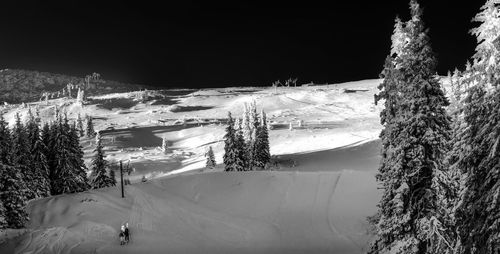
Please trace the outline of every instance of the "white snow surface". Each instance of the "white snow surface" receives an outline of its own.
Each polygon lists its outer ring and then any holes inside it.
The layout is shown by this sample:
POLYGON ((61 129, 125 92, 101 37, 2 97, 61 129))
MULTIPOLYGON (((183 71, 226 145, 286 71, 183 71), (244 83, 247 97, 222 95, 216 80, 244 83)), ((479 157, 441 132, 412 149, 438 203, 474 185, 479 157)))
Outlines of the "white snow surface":
MULTIPOLYGON (((53 119, 55 104, 73 120, 77 114, 93 116, 96 130, 102 130, 107 160, 113 163, 122 160, 134 170, 124 176, 134 184, 125 186, 125 198, 121 199, 119 186, 76 194, 62 195, 29 202, 30 223, 23 234, 0 234, 0 253, 261 253, 365 253, 370 239, 366 217, 374 214, 380 195, 374 178, 379 160, 379 144, 377 140, 381 127, 379 120, 380 105, 374 105, 374 94, 381 79, 320 86, 281 88, 275 93, 274 88, 228 88, 181 92, 153 91, 154 98, 141 102, 134 100, 136 92, 95 97, 83 106, 73 104, 74 99, 61 99, 29 104, 32 108, 38 106, 43 122, 53 119), (265 110, 273 128, 270 132, 270 144, 276 167, 271 171, 239 172, 222 172, 223 139, 225 124, 216 122, 226 117, 229 110, 237 117, 241 115, 244 103, 254 101, 259 109, 265 110), (132 240, 129 245, 120 246, 118 242, 119 225, 126 222, 130 225, 132 240), (209 146, 213 147, 218 167, 210 170, 204 168, 205 160, 204 155, 209 146), (163 136, 168 140, 169 151, 165 155, 160 149, 163 136), (139 182, 144 175, 149 180, 144 183, 139 182), (166 95, 164 101, 157 94, 166 95), (301 128, 298 124, 299 120, 304 122, 301 128), (294 128, 289 130, 290 121, 294 128)), ((96 140, 82 138, 86 162, 90 162, 96 140)), ((15 111, 25 116, 28 108, 10 107, 4 116, 13 125, 15 111)))

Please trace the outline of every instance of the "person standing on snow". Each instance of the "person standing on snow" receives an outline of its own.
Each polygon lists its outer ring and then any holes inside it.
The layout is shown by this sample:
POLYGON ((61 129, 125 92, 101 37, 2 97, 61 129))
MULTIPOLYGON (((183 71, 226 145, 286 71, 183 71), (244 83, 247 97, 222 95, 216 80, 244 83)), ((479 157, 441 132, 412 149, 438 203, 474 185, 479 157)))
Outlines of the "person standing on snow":
POLYGON ((125 243, 126 241, 127 245, 130 239, 130 235, 128 225, 128 221, 125 225, 124 233, 125 239, 125 243))
POLYGON ((125 243, 125 227, 126 226, 122 225, 120 231, 119 237, 120 241, 120 245, 124 245, 125 243))

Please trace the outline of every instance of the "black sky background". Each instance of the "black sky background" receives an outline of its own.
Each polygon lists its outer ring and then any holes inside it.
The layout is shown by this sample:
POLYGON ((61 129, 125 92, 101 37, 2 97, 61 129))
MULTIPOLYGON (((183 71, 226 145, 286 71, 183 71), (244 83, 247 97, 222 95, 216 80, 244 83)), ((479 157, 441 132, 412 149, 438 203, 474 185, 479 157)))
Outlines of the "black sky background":
MULTIPOLYGON (((250 85, 268 85, 275 80, 297 77, 299 82, 332 83, 377 78, 390 47, 390 39, 396 14, 405 19, 409 18, 408 1, 301 1, 296 3, 288 1, 72 1, 20 1, 1 4, 0 27, 0 68, 26 69, 81 76, 97 71, 106 79, 168 87, 216 87, 250 85)), ((442 75, 456 67, 461 68, 474 51, 476 40, 467 32, 475 25, 470 22, 484 1, 419 0, 424 9, 424 19, 430 30, 431 42, 439 60, 438 71, 442 75)))

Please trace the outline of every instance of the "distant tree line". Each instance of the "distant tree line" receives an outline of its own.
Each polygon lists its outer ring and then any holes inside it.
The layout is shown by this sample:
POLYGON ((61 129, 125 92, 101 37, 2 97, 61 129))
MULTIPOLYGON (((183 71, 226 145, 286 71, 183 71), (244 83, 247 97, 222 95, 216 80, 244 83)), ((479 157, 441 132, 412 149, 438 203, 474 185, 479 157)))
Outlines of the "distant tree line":
POLYGON ((437 61, 431 47, 428 32, 423 23, 422 10, 416 0, 410 0, 411 19, 406 22, 396 19, 390 54, 386 60, 382 74, 383 82, 379 87, 380 93, 374 97, 377 104, 383 102, 385 107, 380 114, 383 129, 380 135, 382 143, 382 160, 376 177, 383 190, 377 214, 370 218, 377 236, 368 253, 405 253, 467 254, 472 253, 493 254, 500 253, 500 58, 500 0, 488 0, 473 20, 480 24, 470 32, 477 37, 478 43, 472 64, 468 62, 464 72, 456 71, 451 77, 451 97, 447 98, 436 74, 437 61))
POLYGON ((99 95, 108 92, 128 92, 149 87, 143 85, 122 83, 115 81, 103 80, 101 76, 97 73, 93 73, 84 77, 85 78, 52 73, 13 69, 0 70, 0 103, 17 103, 35 101, 40 100, 41 97, 49 98, 65 96, 68 95, 68 87, 73 86, 76 92, 76 87, 81 88, 87 96, 94 95, 99 95))
MULTIPOLYGON (((265 111, 261 111, 260 116, 257 112, 255 101, 249 105, 245 104, 242 119, 237 118, 235 121, 229 111, 228 116, 228 120, 226 129, 226 133, 224 137, 225 143, 223 160, 224 160, 225 171, 248 171, 252 170, 265 169, 266 165, 270 162, 270 153, 268 129, 265 111)), ((208 155, 208 159, 214 156, 212 151, 212 156, 208 155)), ((213 163, 207 161, 207 165, 213 163)))
MULTIPOLYGON (((14 125, 11 130, 4 118, 0 114, 0 228, 20 228, 24 226, 28 219, 26 211, 26 204, 29 200, 47 197, 53 195, 80 192, 93 188, 115 185, 114 176, 102 177, 102 170, 107 165, 103 158, 102 147, 99 140, 96 147, 96 154, 92 164, 91 182, 87 177, 87 169, 84 163, 82 147, 80 145, 80 137, 84 135, 82 120, 79 116, 76 122, 70 123, 66 114, 60 114, 57 109, 55 120, 41 124, 38 112, 33 113, 29 108, 25 124, 21 119, 20 115, 16 112, 14 125)), ((87 135, 94 136, 91 117, 87 117, 87 135)))

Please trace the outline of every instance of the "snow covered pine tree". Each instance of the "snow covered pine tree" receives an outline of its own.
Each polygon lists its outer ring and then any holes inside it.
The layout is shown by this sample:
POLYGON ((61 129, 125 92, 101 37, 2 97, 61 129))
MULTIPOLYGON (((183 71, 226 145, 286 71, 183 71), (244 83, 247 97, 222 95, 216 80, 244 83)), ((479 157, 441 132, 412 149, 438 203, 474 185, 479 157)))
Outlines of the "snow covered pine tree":
POLYGON ((259 123, 256 129, 256 136, 255 140, 253 156, 254 156, 253 160, 253 169, 265 169, 267 164, 270 162, 270 157, 269 134, 267 125, 267 121, 265 112, 262 109, 259 123))
POLYGON ((11 160, 11 152, 12 140, 10 130, 8 127, 8 125, 3 116, 4 115, 0 113, 0 163, 6 164, 10 164, 11 160))
POLYGON ((455 165, 463 176, 460 187, 460 195, 456 207, 456 224, 459 237, 456 246, 456 253, 479 253, 492 254, 500 253, 500 151, 499 147, 500 139, 500 121, 499 117, 500 103, 500 0, 487 0, 473 20, 481 24, 470 32, 477 37, 476 53, 473 57, 474 63, 464 73, 466 85, 470 87, 467 91, 463 110, 464 128, 460 128, 457 135, 461 145, 455 147, 457 156, 455 165))
POLYGON ((50 129, 49 147, 52 147, 49 152, 47 158, 49 158, 49 176, 51 187, 51 194, 56 195, 64 193, 71 193, 84 191, 89 188, 85 170, 85 165, 83 159, 83 152, 79 144, 79 140, 76 128, 70 126, 66 114, 63 118, 59 116, 57 121, 53 123, 50 129))
POLYGON ((230 112, 228 112, 228 117, 226 131, 224 138, 224 151, 223 160, 225 168, 225 171, 235 171, 233 167, 233 165, 236 160, 236 155, 234 145, 235 147, 235 137, 234 122, 232 116, 230 112))
POLYGON ((209 149, 205 155, 206 159, 206 167, 210 169, 211 169, 215 168, 216 164, 214 153, 212 147, 213 146, 209 146, 209 149))
POLYGON ((95 135, 94 127, 93 125, 93 121, 91 116, 88 116, 86 117, 87 121, 86 131, 85 133, 87 137, 94 137, 95 135))
POLYGON ((29 218, 25 210, 28 199, 27 195, 31 192, 23 178, 23 175, 18 168, 0 163, 0 185, 0 200, 3 206, 4 207, 0 207, 0 223, 10 228, 20 228, 24 227, 29 218), (2 223, 2 215, 6 223, 2 223))
POLYGON ((235 145, 234 145, 236 156, 235 164, 234 165, 235 171, 245 171, 249 170, 248 156, 248 152, 247 143, 245 142, 244 135, 241 123, 240 123, 239 119, 237 119, 235 125, 235 138, 234 136, 235 145))
POLYGON ((79 136, 79 137, 83 137, 85 135, 85 131, 83 125, 83 121, 79 113, 77 116, 77 120, 75 121, 77 121, 76 125, 77 123, 77 128, 79 136))
MULTIPOLYGON (((13 129, 12 130, 12 161, 11 165, 21 170, 23 181, 27 183, 31 183, 35 181, 34 173, 31 168, 31 156, 29 144, 28 139, 28 134, 26 128, 22 122, 19 113, 16 113, 15 118, 16 121, 13 129)), ((36 193, 36 189, 35 185, 29 184, 28 187, 29 192, 26 193, 28 199, 32 199, 37 197, 36 193)))
POLYGON ((40 128, 37 120, 30 110, 28 112, 28 121, 26 125, 27 136, 28 138, 28 143, 30 154, 30 162, 29 169, 33 177, 33 182, 29 183, 31 187, 34 192, 36 198, 45 197, 50 196, 50 186, 48 176, 48 164, 47 159, 45 155, 47 148, 43 143, 41 139, 40 132, 40 128))
MULTIPOLYGON (((91 166, 91 170, 92 172, 90 176, 91 180, 91 188, 95 189, 112 186, 112 181, 109 177, 106 170, 107 168, 107 163, 104 158, 104 154, 100 138, 99 137, 95 150, 95 154, 91 166)), ((97 136, 100 137, 100 135, 97 136)))
POLYGON ((244 143, 243 138, 241 132, 241 128, 239 128, 236 131, 234 127, 235 125, 232 116, 230 112, 228 112, 228 120, 226 129, 226 133, 224 137, 225 146, 224 147, 224 153, 223 160, 225 168, 225 171, 244 171, 244 160, 242 160, 242 155, 244 155, 244 151, 242 145, 244 143))
POLYGON ((383 186, 383 195, 379 204, 378 219, 376 226, 377 238, 371 248, 370 253, 434 253, 439 236, 440 225, 437 207, 437 201, 440 194, 436 186, 436 177, 443 169, 443 160, 447 150, 450 127, 450 120, 445 111, 448 102, 435 75, 436 60, 430 46, 429 39, 422 20, 422 12, 416 0, 410 1, 411 19, 403 25, 397 21, 395 34, 402 29, 402 35, 393 37, 393 56, 386 63, 386 68, 383 73, 385 79, 382 85, 382 93, 377 96, 375 100, 385 99, 386 109, 380 113, 384 129, 380 136, 383 143, 382 160, 377 179, 383 186), (402 40, 394 40, 403 36, 402 40))
POLYGON ((11 166, 12 161, 11 159, 12 139, 10 131, 4 119, 2 114, 0 114, 0 229, 7 228, 20 228, 24 226, 28 219, 27 213, 25 211, 26 203, 28 199, 27 194, 31 192, 27 187, 22 173, 20 169, 15 167, 11 166))

